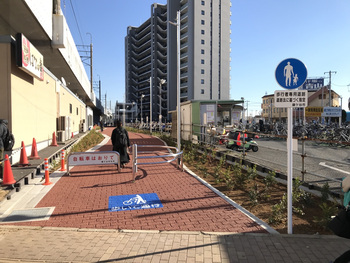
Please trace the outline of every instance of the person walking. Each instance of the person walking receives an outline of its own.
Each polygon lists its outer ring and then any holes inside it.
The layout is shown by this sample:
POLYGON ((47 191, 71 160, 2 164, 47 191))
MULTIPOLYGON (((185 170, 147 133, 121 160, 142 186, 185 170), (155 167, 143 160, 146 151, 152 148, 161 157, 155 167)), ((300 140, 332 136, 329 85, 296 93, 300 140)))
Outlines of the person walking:
MULTIPOLYGON (((346 208, 344 209, 349 209, 350 201, 350 176, 346 176, 342 181, 341 186, 342 190, 344 193, 343 206, 346 208)), ((347 251, 346 251, 336 259, 333 261, 330 262, 332 263, 346 263, 350 262, 350 250, 349 250, 347 251)))
POLYGON ((121 168, 124 168, 125 164, 129 162, 131 160, 130 159, 127 148, 130 146, 130 142, 129 138, 128 133, 122 126, 121 120, 117 120, 116 123, 116 127, 113 131, 111 137, 113 147, 113 151, 117 151, 119 153, 120 157, 121 168))
POLYGON ((3 119, 0 119, 0 179, 4 178, 3 177, 3 165, 4 157, 5 145, 8 135, 8 126, 7 128, 8 121, 3 119))

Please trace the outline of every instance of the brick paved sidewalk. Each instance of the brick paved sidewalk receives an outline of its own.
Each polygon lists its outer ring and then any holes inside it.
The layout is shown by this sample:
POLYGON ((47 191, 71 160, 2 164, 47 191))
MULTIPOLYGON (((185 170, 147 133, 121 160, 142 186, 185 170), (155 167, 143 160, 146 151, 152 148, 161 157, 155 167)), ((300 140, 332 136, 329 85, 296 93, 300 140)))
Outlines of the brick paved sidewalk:
MULTIPOLYGON (((76 166, 71 171, 71 176, 63 176, 38 204, 36 208, 55 207, 54 211, 49 220, 15 223, 17 225, 52 227, 92 228, 107 229, 157 230, 178 231, 200 231, 250 233, 266 233, 265 229, 186 172, 182 172, 176 168, 174 163, 139 166, 136 182, 131 182, 132 174, 131 163, 118 174, 114 165, 94 166, 76 166), (156 193, 163 204, 164 208, 108 212, 108 198, 112 196, 138 194, 156 193)), ((146 145, 158 145, 163 144, 159 139, 143 134, 130 133, 131 142, 146 145)), ((106 145, 101 147, 99 151, 110 151, 112 147, 110 140, 106 145)), ((107 136, 111 134, 112 128, 103 131, 107 136)))
MULTIPOLYGON (((268 234, 269 226, 259 225, 259 220, 245 211, 236 207, 234 203, 205 185, 187 172, 180 172, 173 164, 149 165, 139 166, 136 182, 132 182, 131 163, 118 174, 114 165, 102 166, 76 167, 72 169, 72 176, 64 176, 55 182, 52 188, 44 188, 45 195, 35 208, 54 207, 54 212, 48 220, 4 224, 0 224, 0 262, 158 262, 240 262, 247 263, 264 262, 268 263, 281 262, 330 262, 350 247, 350 240, 329 236, 288 235, 268 234), (108 196, 143 193, 158 193, 164 208, 112 212, 108 212, 108 196)), ((160 140, 147 135, 130 133, 130 137, 133 143, 154 145, 161 144, 160 140)), ((14 209, 27 196, 23 196, 11 205, 14 209)), ((103 151, 112 150, 110 142, 98 150, 103 151)), ((29 193, 28 199, 23 202, 36 203, 37 197, 31 197, 29 193)), ((108 128, 103 133, 111 135, 112 129, 108 128)), ((32 184, 30 190, 39 186, 32 184)), ((18 194, 30 192, 22 190, 18 194)))
POLYGON ((192 232, 129 231, 86 229, 49 228, 17 228, 1 226, 0 231, 0 262, 116 262, 202 262, 245 263, 327 263, 334 259, 349 248, 350 241, 333 236, 282 235, 264 234, 220 234, 192 232))

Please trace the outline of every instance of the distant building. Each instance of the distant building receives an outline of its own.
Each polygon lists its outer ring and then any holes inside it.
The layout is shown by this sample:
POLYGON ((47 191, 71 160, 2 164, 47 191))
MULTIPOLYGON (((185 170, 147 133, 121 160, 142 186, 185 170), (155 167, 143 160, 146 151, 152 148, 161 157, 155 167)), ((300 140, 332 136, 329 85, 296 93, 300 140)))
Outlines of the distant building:
MULTIPOLYGON (((329 89, 325 86, 317 90, 308 90, 308 107, 340 107, 339 101, 340 97, 335 91, 331 91, 332 96, 331 99, 331 105, 329 102, 329 89)), ((286 122, 287 116, 287 108, 279 108, 275 107, 274 102, 274 94, 270 94, 262 97, 262 102, 261 106, 262 112, 262 116, 265 121, 274 122, 279 121, 286 122)), ((304 108, 293 108, 293 118, 296 120, 304 120, 304 108)), ((313 117, 308 117, 305 121, 309 121, 313 119, 318 119, 313 117)))
POLYGON ((316 91, 320 89, 322 87, 324 87, 324 78, 322 77, 318 77, 320 78, 312 78, 306 79, 305 83, 299 88, 299 89, 311 91, 316 91))
MULTIPOLYGON (((160 117, 165 121, 171 118, 169 111, 176 110, 177 100, 177 27, 169 22, 176 23, 177 11, 180 10, 180 94, 181 102, 192 100, 226 100, 230 98, 230 12, 231 4, 230 0, 212 1, 205 0, 199 1, 177 0, 168 1, 167 5, 153 4, 151 8, 151 17, 139 27, 129 27, 125 40, 126 82, 126 103, 136 102, 140 110, 142 97, 142 117, 144 121, 152 109, 152 120, 158 122, 160 117), (150 91, 152 92, 152 106, 150 102, 150 91), (150 81, 152 85, 150 89, 150 81)), ((140 120, 141 110, 137 115, 140 120)))
POLYGON ((139 27, 133 27, 129 26, 125 40, 125 102, 130 103, 135 102, 141 110, 142 103, 142 116, 140 111, 135 118, 145 121, 147 116, 149 119, 151 107, 152 109, 152 119, 158 121, 159 115, 167 117, 168 98, 166 86, 161 84, 167 77, 167 10, 166 5, 153 4, 151 7, 151 17, 139 27), (149 105, 152 100, 152 107, 149 105), (150 93, 150 84, 152 91, 150 93))

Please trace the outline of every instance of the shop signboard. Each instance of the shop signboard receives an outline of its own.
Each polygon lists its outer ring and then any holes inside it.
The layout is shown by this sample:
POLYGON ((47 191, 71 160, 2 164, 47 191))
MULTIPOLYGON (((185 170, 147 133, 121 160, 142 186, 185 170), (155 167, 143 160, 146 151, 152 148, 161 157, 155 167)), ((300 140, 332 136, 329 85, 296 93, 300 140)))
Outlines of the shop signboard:
POLYGON ((306 107, 305 110, 305 117, 321 117, 321 116, 323 112, 323 107, 306 107))
POLYGON ((342 115, 342 108, 338 107, 324 107, 324 108, 323 112, 321 116, 324 117, 341 117, 342 115))
POLYGON ((19 33, 16 38, 17 46, 16 62, 18 67, 30 75, 42 81, 44 80, 44 61, 43 56, 32 44, 23 34, 19 33))

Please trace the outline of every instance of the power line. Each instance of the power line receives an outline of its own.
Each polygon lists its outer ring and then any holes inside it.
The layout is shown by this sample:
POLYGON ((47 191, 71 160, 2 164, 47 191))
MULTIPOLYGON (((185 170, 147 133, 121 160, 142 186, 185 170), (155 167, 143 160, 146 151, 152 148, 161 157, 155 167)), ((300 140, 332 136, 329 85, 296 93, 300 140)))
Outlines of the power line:
POLYGON ((78 30, 82 43, 84 44, 84 43, 80 30, 76 15, 73 5, 72 1, 70 0, 70 4, 72 9, 75 20, 78 30))
POLYGON ((338 84, 332 83, 332 85, 340 87, 346 87, 350 85, 348 84, 344 85, 340 85, 338 84))

